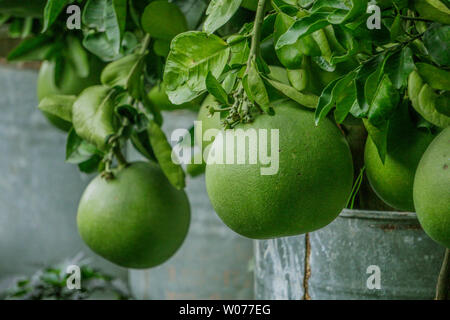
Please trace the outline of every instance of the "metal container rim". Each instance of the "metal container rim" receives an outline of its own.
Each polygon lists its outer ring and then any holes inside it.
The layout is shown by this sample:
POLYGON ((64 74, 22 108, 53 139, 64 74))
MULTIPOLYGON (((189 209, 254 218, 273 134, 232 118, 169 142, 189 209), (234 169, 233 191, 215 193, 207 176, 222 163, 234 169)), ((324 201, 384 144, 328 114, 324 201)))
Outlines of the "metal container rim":
POLYGON ((417 220, 417 216, 416 213, 410 212, 383 211, 359 210, 348 209, 344 209, 339 216, 340 218, 353 219, 360 219, 383 220, 417 220))

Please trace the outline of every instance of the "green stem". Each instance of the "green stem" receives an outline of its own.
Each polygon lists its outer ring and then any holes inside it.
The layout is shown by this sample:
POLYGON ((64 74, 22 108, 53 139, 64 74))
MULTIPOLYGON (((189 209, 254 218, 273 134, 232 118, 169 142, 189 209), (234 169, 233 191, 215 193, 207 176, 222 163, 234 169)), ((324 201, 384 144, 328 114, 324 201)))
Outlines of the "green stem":
POLYGON ((401 15, 400 17, 405 20, 418 21, 428 22, 432 22, 432 20, 425 19, 423 18, 415 17, 405 16, 401 15))
POLYGON ((120 148, 120 146, 116 146, 113 151, 116 158, 118 162, 120 167, 124 167, 128 166, 128 163, 120 148))
POLYGON ((262 28, 262 24, 264 19, 265 8, 266 0, 259 0, 252 34, 251 45, 249 57, 247 65, 247 69, 250 66, 251 60, 259 54, 262 28))
POLYGON ((439 275, 438 280, 435 299, 438 300, 450 300, 450 249, 446 248, 445 255, 441 270, 439 275))
POLYGON ((151 38, 150 34, 147 33, 145 37, 144 36, 143 44, 139 52, 140 54, 144 54, 148 47, 150 43, 151 38))

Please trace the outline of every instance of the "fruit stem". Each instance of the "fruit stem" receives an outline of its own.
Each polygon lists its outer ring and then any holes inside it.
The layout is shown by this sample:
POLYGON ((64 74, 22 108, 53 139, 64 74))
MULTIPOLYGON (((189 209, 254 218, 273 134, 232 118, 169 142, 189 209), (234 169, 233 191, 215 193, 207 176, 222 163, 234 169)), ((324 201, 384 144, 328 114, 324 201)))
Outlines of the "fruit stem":
POLYGON ((118 162, 120 167, 124 167, 128 166, 128 163, 125 157, 120 149, 120 146, 116 146, 113 151, 116 158, 118 162))
POLYGON ((252 34, 251 46, 250 51, 249 58, 247 64, 247 70, 250 67, 252 59, 258 55, 259 54, 260 46, 260 41, 262 29, 262 24, 264 19, 265 7, 266 0, 259 0, 254 23, 252 34))
POLYGON ((436 294, 435 300, 450 300, 450 249, 446 248, 445 255, 441 270, 438 279, 436 294))

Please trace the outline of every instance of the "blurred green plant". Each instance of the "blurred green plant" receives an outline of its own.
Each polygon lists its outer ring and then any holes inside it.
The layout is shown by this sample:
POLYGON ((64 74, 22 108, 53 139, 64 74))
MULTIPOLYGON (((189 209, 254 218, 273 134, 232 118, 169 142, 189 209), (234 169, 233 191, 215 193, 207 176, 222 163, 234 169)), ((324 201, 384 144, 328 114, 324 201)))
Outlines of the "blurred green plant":
POLYGON ((132 299, 125 284, 119 279, 104 273, 100 270, 93 268, 88 265, 86 260, 82 261, 78 255, 75 258, 54 266, 50 266, 37 270, 32 276, 19 278, 16 282, 15 286, 0 294, 0 300, 82 300, 91 298, 102 297, 106 294, 108 298, 115 298, 118 300, 125 300, 132 299), (65 271, 69 265, 76 265, 80 267, 81 283, 80 289, 69 289, 67 283, 72 274, 65 271))

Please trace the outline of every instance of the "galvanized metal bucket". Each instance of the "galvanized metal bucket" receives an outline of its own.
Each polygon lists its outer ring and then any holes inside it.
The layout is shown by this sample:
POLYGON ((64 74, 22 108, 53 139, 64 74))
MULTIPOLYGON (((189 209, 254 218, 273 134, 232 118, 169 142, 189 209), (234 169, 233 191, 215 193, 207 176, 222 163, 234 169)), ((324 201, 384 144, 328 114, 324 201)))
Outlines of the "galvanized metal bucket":
POLYGON ((270 240, 254 241, 255 259, 255 295, 257 299, 415 299, 433 299, 436 287, 437 280, 445 249, 434 242, 423 232, 414 213, 386 212, 344 210, 336 220, 324 229, 306 235, 270 240))
MULTIPOLYGON (((252 241, 236 234, 226 227, 216 215, 210 204, 206 191, 204 175, 193 179, 188 179, 186 191, 190 201, 192 218, 189 233, 185 242, 174 257, 161 266, 146 270, 129 270, 129 282, 133 295, 140 299, 253 299, 253 274, 250 263, 253 256, 252 241)), ((193 123, 195 115, 192 111, 180 110, 164 114, 165 124, 163 128, 169 138, 173 130, 180 128, 189 128, 193 123)), ((128 155, 137 160, 137 155, 128 155)))
POLYGON ((92 266, 101 268, 108 273, 126 278, 126 270, 116 267, 95 255, 84 245, 77 232, 76 213, 79 199, 90 177, 80 174, 75 166, 65 163, 65 135, 51 126, 37 108, 36 85, 37 73, 30 70, 21 70, 0 65, 0 170, 2 178, 0 180, 0 290, 11 286, 11 279, 18 275, 28 275, 34 273, 37 269, 60 262, 67 258, 72 258, 80 252, 85 252, 85 257, 91 260, 92 266))

